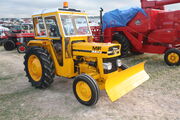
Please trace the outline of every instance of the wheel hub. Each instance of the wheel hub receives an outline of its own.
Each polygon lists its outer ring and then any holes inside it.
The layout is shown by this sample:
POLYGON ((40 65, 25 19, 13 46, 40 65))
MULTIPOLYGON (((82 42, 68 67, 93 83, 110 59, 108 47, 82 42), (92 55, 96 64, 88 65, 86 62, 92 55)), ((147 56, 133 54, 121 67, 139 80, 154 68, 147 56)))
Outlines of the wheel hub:
POLYGON ((76 87, 76 91, 80 99, 84 101, 89 101, 91 98, 92 94, 91 90, 89 86, 86 82, 81 81, 77 83, 76 87))
POLYGON ((41 63, 39 59, 36 55, 31 55, 29 58, 28 63, 28 67, 29 73, 33 80, 37 82, 40 81, 40 80, 42 76, 42 68, 41 63))
POLYGON ((179 55, 176 53, 170 53, 168 56, 168 58, 169 62, 173 63, 177 63, 179 60, 179 55))
POLYGON ((19 49, 19 50, 24 52, 25 51, 25 47, 23 46, 22 45, 19 49))

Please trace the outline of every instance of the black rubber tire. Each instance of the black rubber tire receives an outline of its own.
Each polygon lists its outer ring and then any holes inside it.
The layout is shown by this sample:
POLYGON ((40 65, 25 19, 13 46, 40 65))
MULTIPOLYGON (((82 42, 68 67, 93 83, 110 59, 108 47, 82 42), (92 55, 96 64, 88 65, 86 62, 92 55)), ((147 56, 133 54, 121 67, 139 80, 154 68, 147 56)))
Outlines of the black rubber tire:
POLYGON ((4 41, 5 40, 0 39, 0 46, 2 46, 4 41))
POLYGON ((17 46, 17 50, 19 54, 20 53, 21 54, 26 52, 27 48, 28 47, 24 44, 21 44, 17 46), (20 47, 24 47, 25 49, 23 52, 22 50, 21 52, 20 47))
POLYGON ((119 68, 123 70, 127 70, 125 69, 129 68, 126 64, 122 64, 119 68))
POLYGON ((4 49, 8 51, 10 51, 14 49, 15 49, 16 45, 15 45, 14 41, 10 40, 7 40, 4 44, 4 49))
POLYGON ((30 47, 27 51, 24 57, 24 61, 26 76, 28 77, 29 81, 32 85, 34 87, 39 88, 43 88, 43 89, 48 87, 53 83, 53 79, 55 75, 55 71, 54 64, 49 53, 48 52, 48 51, 40 47, 30 47), (29 73, 28 68, 28 60, 31 55, 36 55, 39 59, 41 63, 42 67, 42 76, 40 80, 40 81, 37 82, 33 80, 29 73))
POLYGON ((180 57, 180 50, 174 48, 170 49, 165 52, 164 59, 165 63, 170 66, 179 66, 180 64, 180 58, 179 61, 175 63, 171 63, 168 59, 168 55, 172 53, 175 53, 179 55, 179 59, 180 57))
POLYGON ((96 104, 99 98, 99 88, 95 80, 90 76, 86 74, 82 74, 78 76, 77 76, 74 81, 73 84, 73 91, 75 96, 80 103, 87 106, 91 106, 96 104), (86 82, 89 86, 91 90, 92 94, 92 96, 90 100, 88 101, 84 101, 81 99, 79 97, 76 91, 76 86, 79 81, 81 81, 86 82))
POLYGON ((130 43, 126 36, 123 34, 116 33, 115 35, 114 33, 113 40, 114 41, 120 42, 118 43, 121 44, 121 56, 119 57, 126 57, 127 56, 130 49, 130 43))
POLYGON ((143 52, 131 51, 131 54, 134 55, 140 55, 145 54, 143 52))

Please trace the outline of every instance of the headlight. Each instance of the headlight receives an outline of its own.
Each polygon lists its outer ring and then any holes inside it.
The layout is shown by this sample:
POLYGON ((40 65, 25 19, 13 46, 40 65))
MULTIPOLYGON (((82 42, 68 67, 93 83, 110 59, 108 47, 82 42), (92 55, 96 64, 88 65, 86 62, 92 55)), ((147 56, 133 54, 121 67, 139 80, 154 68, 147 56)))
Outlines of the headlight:
POLYGON ((105 70, 111 70, 112 68, 112 63, 110 62, 106 63, 103 63, 103 66, 105 70))
POLYGON ((117 59, 116 63, 119 68, 122 64, 121 60, 119 59, 117 59))
POLYGON ((113 51, 108 51, 108 55, 113 55, 113 51))
POLYGON ((113 55, 121 53, 120 52, 119 46, 112 46, 114 47, 110 47, 108 51, 108 55, 113 55))

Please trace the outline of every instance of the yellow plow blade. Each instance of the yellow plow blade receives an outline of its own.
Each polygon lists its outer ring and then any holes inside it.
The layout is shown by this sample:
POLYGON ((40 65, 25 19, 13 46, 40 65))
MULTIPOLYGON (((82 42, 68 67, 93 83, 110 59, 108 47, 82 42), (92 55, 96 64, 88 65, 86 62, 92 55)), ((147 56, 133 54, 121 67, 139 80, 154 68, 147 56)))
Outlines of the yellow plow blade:
POLYGON ((107 79, 105 84, 105 88, 108 95, 112 102, 118 99, 124 95, 140 85, 144 82, 149 79, 149 75, 145 72, 144 67, 145 62, 143 62, 139 64, 129 68, 120 72, 115 73, 107 79))

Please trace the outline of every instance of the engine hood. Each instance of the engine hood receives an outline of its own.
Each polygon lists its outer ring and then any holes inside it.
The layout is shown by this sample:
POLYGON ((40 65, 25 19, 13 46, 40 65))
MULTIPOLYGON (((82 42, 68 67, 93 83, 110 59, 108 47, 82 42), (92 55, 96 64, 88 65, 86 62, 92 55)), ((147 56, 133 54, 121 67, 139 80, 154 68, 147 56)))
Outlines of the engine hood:
POLYGON ((95 57, 99 57, 106 58, 112 56, 110 57, 115 57, 120 55, 120 45, 118 44, 107 43, 103 43, 87 42, 81 42, 77 43, 74 43, 72 46, 73 55, 76 56, 84 56, 95 57))

